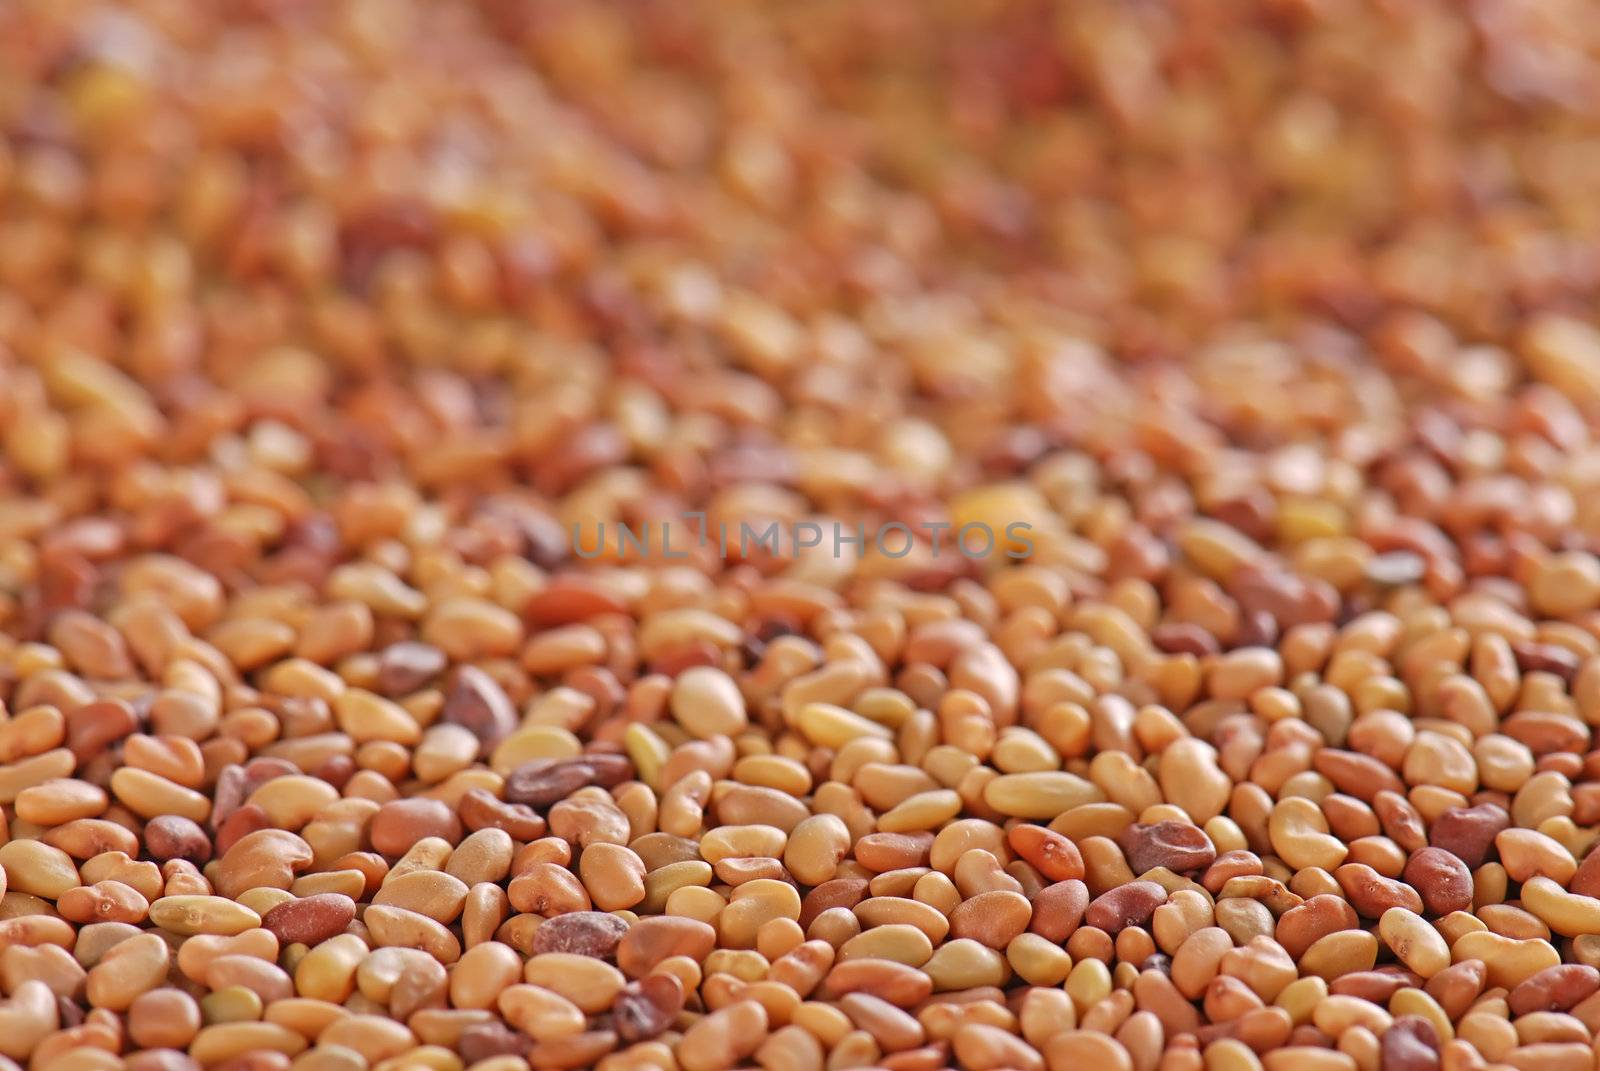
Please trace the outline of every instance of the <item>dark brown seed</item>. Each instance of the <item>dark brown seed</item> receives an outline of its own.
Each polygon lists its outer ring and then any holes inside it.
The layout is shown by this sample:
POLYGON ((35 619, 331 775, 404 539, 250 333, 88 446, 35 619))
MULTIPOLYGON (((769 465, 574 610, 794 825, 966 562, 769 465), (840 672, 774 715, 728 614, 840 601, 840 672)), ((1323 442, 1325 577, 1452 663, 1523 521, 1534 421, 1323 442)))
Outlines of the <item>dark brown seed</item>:
POLYGON ((1159 650, 1169 654, 1188 654, 1201 657, 1220 653, 1221 647, 1216 638, 1200 626, 1184 622, 1168 622, 1156 626, 1151 633, 1151 640, 1159 650))
POLYGON ((486 828, 502 829, 517 840, 529 841, 543 836, 548 828, 545 819, 526 805, 509 803, 498 799, 485 789, 473 788, 463 795, 458 806, 459 817, 467 829, 474 831, 486 828))
POLYGON ((481 743, 480 753, 485 754, 517 728, 518 720, 516 710, 500 685, 481 669, 471 665, 459 667, 446 694, 440 717, 444 723, 461 725, 478 737, 481 743))
POLYGON ((1271 647, 1276 644, 1280 631, 1276 619, 1265 610, 1256 610, 1243 613, 1237 631, 1233 637, 1233 645, 1237 647, 1271 647))
POLYGON ((350 897, 336 893, 323 893, 285 902, 270 909, 262 919, 262 926, 275 934, 282 945, 298 943, 313 946, 343 931, 355 917, 355 903, 350 897))
POLYGON ((1166 820, 1149 825, 1137 824, 1129 826, 1119 840, 1131 869, 1138 875, 1158 867, 1165 867, 1179 873, 1203 870, 1216 859, 1215 848, 1205 832, 1193 824, 1176 820, 1166 820))
POLYGON ((504 788, 507 801, 542 808, 548 807, 566 798, 579 789, 594 783, 595 772, 592 766, 579 760, 535 760, 517 768, 506 778, 504 788))
POLYGON ((209 821, 210 828, 214 831, 219 830, 230 816, 243 804, 245 799, 244 784, 245 775, 242 765, 230 764, 222 768, 218 774, 213 797, 214 801, 209 821))
POLYGON ((1519 667, 1523 672, 1542 672, 1555 674, 1570 684, 1579 667, 1579 660, 1576 654, 1559 645, 1514 641, 1510 645, 1519 667))
POLYGON ((627 984, 618 996, 613 1009, 615 1029, 622 1040, 632 1043, 655 1037, 672 1024, 684 1006, 685 996, 682 984, 673 974, 657 973, 627 984))
POLYGON ((401 641, 385 648, 380 655, 376 682, 378 692, 388 696, 400 696, 416 691, 446 669, 447 659, 443 652, 432 645, 414 641, 401 641))
POLYGON ((1135 881, 1108 891, 1090 903, 1084 914, 1084 924, 1115 934, 1130 926, 1143 925, 1150 920, 1156 909, 1167 900, 1167 892, 1162 886, 1152 881, 1135 881))
POLYGON ((1445 811, 1435 820, 1430 831, 1430 844, 1453 854, 1469 868, 1474 870, 1486 862, 1493 848, 1494 837, 1510 826, 1510 818, 1504 808, 1494 804, 1486 803, 1466 808, 1452 808, 1445 811))
POLYGON ((634 777, 635 771, 631 760, 625 755, 617 751, 599 750, 591 750, 582 755, 581 761, 591 766, 594 771, 595 784, 606 789, 612 788, 634 777))
POLYGON ((1439 1041, 1434 1027, 1422 1016, 1404 1015, 1395 1019, 1380 1041, 1381 1071, 1432 1071, 1440 1066, 1439 1041))
POLYGON ((174 815, 162 815, 151 819, 144 828, 146 849, 152 859, 162 863, 177 857, 202 866, 212 857, 212 842, 203 829, 190 819, 174 815))
POLYGON ((504 791, 507 801, 538 807, 547 807, 569 796, 580 788, 593 784, 603 787, 612 787, 632 776, 632 764, 622 755, 595 753, 577 758, 564 760, 536 760, 518 767, 506 779, 504 791))
POLYGON ((336 754, 327 757, 312 772, 312 776, 331 784, 336 788, 342 790, 356 771, 356 764, 350 755, 336 754))
POLYGON ((1427 914, 1441 916, 1471 907, 1473 888, 1471 872, 1463 861, 1443 848, 1425 847, 1412 854, 1402 874, 1402 879, 1419 893, 1427 914))
POLYGON ((608 960, 614 955, 617 945, 628 930, 627 922, 607 912, 578 911, 555 916, 547 920, 535 931, 530 953, 561 952, 583 955, 608 960))
POLYGON ((532 1039, 502 1022, 475 1023, 462 1031, 457 1046, 463 1060, 468 1065, 499 1056, 525 1056, 533 1046, 532 1039))
POLYGON ((808 928, 818 915, 832 908, 839 907, 852 909, 865 898, 869 884, 868 879, 849 877, 832 879, 814 887, 803 899, 799 923, 803 930, 808 928))

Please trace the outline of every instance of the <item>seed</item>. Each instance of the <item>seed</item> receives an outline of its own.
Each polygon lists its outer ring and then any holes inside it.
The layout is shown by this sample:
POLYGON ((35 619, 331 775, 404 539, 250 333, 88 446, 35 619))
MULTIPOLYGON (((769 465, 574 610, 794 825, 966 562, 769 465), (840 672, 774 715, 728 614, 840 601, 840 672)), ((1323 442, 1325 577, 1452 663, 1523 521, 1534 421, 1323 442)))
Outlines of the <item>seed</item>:
POLYGON ((578 911, 554 916, 545 921, 534 933, 531 953, 560 952, 609 959, 628 930, 628 924, 615 915, 594 911, 578 911))
POLYGON ((591 784, 609 787, 625 779, 630 771, 630 764, 620 756, 597 754, 578 759, 558 761, 537 760, 519 767, 506 779, 505 790, 507 800, 514 803, 522 803, 537 807, 546 807, 591 784))
MULTIPOLYGON (((481 741, 480 752, 487 752, 515 730, 517 721, 515 711, 500 685, 476 666, 462 665, 456 671, 453 682, 445 697, 440 717, 444 722, 465 728, 481 741)), ((403 692, 437 674, 447 664, 441 652, 435 660, 432 648, 427 648, 427 656, 410 655, 405 670, 397 669, 393 675, 402 679, 392 683, 390 690, 403 692)))
POLYGON ((628 983, 618 997, 614 1010, 618 1034, 624 1041, 637 1042, 657 1036, 670 1025, 684 1005, 683 986, 672 975, 652 974, 638 981, 628 983))
POLYGON ((146 846, 152 858, 163 862, 177 857, 199 865, 206 863, 212 856, 212 844, 210 839, 196 823, 177 815, 161 815, 146 823, 144 834, 146 846))
POLYGON ((296 943, 314 947, 330 937, 344 930, 355 916, 355 902, 343 894, 327 893, 289 900, 274 907, 262 916, 262 926, 272 932, 284 946, 296 943))
POLYGON ((1112 890, 1098 897, 1088 905, 1084 915, 1085 922, 1109 933, 1115 933, 1130 925, 1141 925, 1148 921, 1160 905, 1166 901, 1168 892, 1160 885, 1151 881, 1138 881, 1112 890))
POLYGON ((1160 866, 1178 872, 1203 870, 1214 861, 1216 854, 1209 837, 1197 827, 1188 823, 1170 820, 1148 825, 1133 824, 1123 833, 1120 841, 1131 869, 1141 874, 1160 866))
POLYGON ((440 837, 452 843, 460 840, 460 824, 453 812, 442 801, 422 799, 393 800, 383 805, 371 820, 370 833, 373 847, 384 855, 401 856, 420 840, 429 837, 440 837))
POLYGON ((669 703, 674 717, 691 735, 703 739, 719 735, 735 735, 747 725, 745 702, 732 679, 719 670, 706 666, 696 666, 686 670, 676 679, 669 703))

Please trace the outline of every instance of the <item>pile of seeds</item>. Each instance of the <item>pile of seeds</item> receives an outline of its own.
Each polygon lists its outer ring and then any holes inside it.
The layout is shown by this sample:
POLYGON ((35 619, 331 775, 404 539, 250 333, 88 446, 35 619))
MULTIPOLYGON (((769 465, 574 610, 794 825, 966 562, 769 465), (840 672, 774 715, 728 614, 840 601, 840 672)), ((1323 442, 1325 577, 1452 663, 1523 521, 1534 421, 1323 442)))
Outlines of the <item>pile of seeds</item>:
POLYGON ((1591 1071, 1600 1022, 1600 644, 1600 36, 1583 0, 1142 2, 1115 0, 349 0, 14 0, 0 11, 0 1071, 514 1071, 597 1068, 937 1071, 1591 1071), (694 537, 777 530, 755 545, 694 537))

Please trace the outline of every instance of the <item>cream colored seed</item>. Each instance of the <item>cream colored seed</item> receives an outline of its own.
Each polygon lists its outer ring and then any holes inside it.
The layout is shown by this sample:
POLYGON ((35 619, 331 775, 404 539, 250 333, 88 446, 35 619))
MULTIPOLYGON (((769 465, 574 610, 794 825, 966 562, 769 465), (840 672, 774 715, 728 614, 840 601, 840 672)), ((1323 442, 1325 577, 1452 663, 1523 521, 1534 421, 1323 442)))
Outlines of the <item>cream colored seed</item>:
POLYGON ((798 729, 816 746, 839 748, 857 738, 877 738, 887 740, 891 735, 890 729, 841 707, 825 703, 810 703, 801 708, 797 722, 798 729))
POLYGON ((159 898, 151 903, 149 913, 150 920, 162 928, 180 935, 208 934, 230 936, 260 926, 261 918, 257 913, 238 903, 219 896, 178 895, 159 898))

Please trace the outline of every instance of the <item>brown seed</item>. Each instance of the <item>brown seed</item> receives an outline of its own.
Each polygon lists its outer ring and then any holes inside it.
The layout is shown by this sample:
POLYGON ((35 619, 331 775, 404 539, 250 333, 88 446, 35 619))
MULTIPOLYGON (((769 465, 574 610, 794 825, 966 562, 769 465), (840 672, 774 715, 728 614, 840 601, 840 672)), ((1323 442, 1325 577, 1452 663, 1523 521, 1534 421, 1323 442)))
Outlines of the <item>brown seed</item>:
MULTIPOLYGON (((474 666, 459 666, 446 696, 440 717, 443 722, 463 726, 481 741, 480 754, 486 754, 497 744, 517 728, 518 719, 514 708, 500 685, 486 673, 474 666)), ((428 669, 434 665, 431 655, 424 659, 414 652, 411 656, 414 667, 405 677, 408 682, 425 670, 429 670, 422 680, 432 677, 443 668, 443 656, 439 656, 437 668, 428 669)), ((415 644, 410 647, 421 647, 425 645, 415 644)))
POLYGON ((1417 891, 1428 914, 1442 916, 1454 911, 1468 909, 1472 901, 1473 888, 1471 872, 1459 857, 1443 848, 1425 847, 1413 853, 1407 863, 1402 875, 1403 881, 1417 891))
POLYGON ((1569 891, 1584 896, 1600 897, 1600 853, 1591 850, 1583 859, 1568 885, 1569 891))
POLYGON ((1487 981, 1487 968, 1483 960, 1467 959, 1445 968, 1426 981, 1425 989, 1453 1021, 1461 1016, 1482 991, 1487 981))
POLYGON ((1210 866, 1216 857, 1215 847, 1203 830, 1189 823, 1173 820, 1168 820, 1149 825, 1135 824, 1128 827, 1118 839, 1128 863, 1135 874, 1141 874, 1158 867, 1164 867, 1179 873, 1198 871, 1210 866))
POLYGON ((1314 768, 1331 781, 1339 791, 1370 803, 1380 791, 1404 793, 1406 785, 1392 769, 1377 758, 1357 752, 1323 748, 1316 752, 1313 761, 1314 768))
POLYGON ((804 897, 798 922, 803 930, 808 929, 817 916, 832 908, 852 909, 867 896, 869 881, 864 878, 835 878, 816 886, 804 897))
POLYGON ((215 868, 213 882, 217 895, 233 898, 250 889, 261 887, 288 889, 293 880, 295 873, 308 867, 314 859, 314 854, 305 839, 287 831, 268 828, 246 834, 228 848, 215 868))
POLYGON ((640 919, 631 926, 618 945, 616 951, 617 964, 629 977, 638 978, 647 974, 663 960, 673 956, 687 956, 702 961, 716 945, 716 932, 708 925, 695 919, 676 916, 659 916, 640 919))
POLYGON ((1382 1067, 1386 1071, 1431 1071, 1439 1066, 1439 1039, 1433 1026, 1427 1019, 1414 1015, 1403 1015, 1396 1018, 1380 1038, 1382 1067))
POLYGON ((1129 926, 1141 926, 1148 922, 1157 908, 1167 901, 1167 891, 1160 885, 1151 881, 1135 881, 1115 888, 1094 899, 1088 906, 1084 914, 1084 923, 1113 934, 1129 926))
POLYGON ((1594 186, 1600 87, 1586 3, 1331 4, 826 4, 610 3, 169 3, 0 5, 0 596, 0 1071, 577 1071, 833 1071, 1595 1071, 1600 1012, 1600 748, 1600 320, 1594 186), (772 524, 776 542, 718 548, 711 531, 772 524), (861 553, 802 542, 830 525, 861 553))
POLYGON ((246 804, 234 810, 218 827, 216 835, 216 852, 224 856, 232 846, 245 836, 251 833, 270 828, 271 821, 265 810, 256 804, 246 804))
POLYGON ((530 1064, 538 1068, 565 1069, 575 1069, 593 1066, 598 1058, 616 1049, 619 1035, 607 1030, 594 1030, 566 1036, 539 1041, 529 1050, 527 1057, 530 1064))
POLYGON ((593 784, 611 788, 632 775, 632 765, 622 756, 598 753, 568 760, 535 760, 518 767, 505 780, 505 797, 509 802, 544 808, 564 799, 581 788, 593 784))
POLYGON ((1392 968, 1383 968, 1378 970, 1358 971, 1340 976, 1329 983, 1329 992, 1334 995, 1349 995, 1380 1005, 1386 1004, 1395 993, 1404 988, 1418 986, 1420 979, 1406 971, 1392 968))
POLYGON ((1507 996, 1507 1003, 1514 1017, 1536 1012, 1567 1011, 1600 990, 1600 971, 1592 966, 1577 964, 1565 964, 1538 971, 1514 987, 1507 996))
POLYGON ((628 930, 628 924, 620 918, 609 913, 594 911, 576 911, 548 918, 535 932, 530 953, 557 952, 570 953, 604 959, 612 959, 619 943, 628 930))
POLYGON ((1058 944, 1064 942, 1079 926, 1090 903, 1088 888, 1083 881, 1067 880, 1043 888, 1034 898, 1030 931, 1058 944))
POLYGON ((656 973, 627 984, 619 995, 612 1009, 618 1035, 626 1042, 638 1042, 657 1036, 670 1026, 684 1006, 684 988, 674 975, 656 973))
POLYGON ((542 628, 578 623, 603 614, 626 612, 626 606, 597 585, 583 577, 568 576, 553 580, 532 596, 524 606, 523 615, 529 625, 542 628))
POLYGON ((475 831, 487 828, 501 829, 517 840, 530 841, 543 837, 548 828, 545 819, 525 805, 507 803, 496 798, 484 788, 472 788, 463 795, 458 805, 459 816, 466 828, 475 831))
POLYGON ((463 1060, 473 1064, 501 1056, 524 1056, 530 1051, 534 1043, 531 1037, 498 1021, 472 1023, 461 1032, 457 1045, 463 1060))
POLYGON ((1493 848, 1494 838, 1510 825, 1510 817, 1504 809, 1494 804, 1486 803, 1467 808, 1451 808, 1443 812, 1434 822, 1429 832, 1429 839, 1432 846, 1445 850, 1458 858, 1470 869, 1475 870, 1486 862, 1493 848))
POLYGON ((145 825, 144 838, 147 851, 153 859, 163 862, 173 858, 184 859, 198 865, 208 862, 212 854, 212 841, 200 826, 191 820, 175 815, 162 815, 152 819, 145 825))
POLYGON ((556 916, 573 912, 588 912, 592 905, 591 899, 578 877, 564 866, 549 862, 537 862, 525 869, 512 880, 506 889, 511 906, 516 910, 548 916, 556 916))
POLYGON ((980 894, 964 901, 949 916, 950 934, 952 938, 971 938, 990 948, 1003 949, 1014 938, 1027 929, 1032 915, 1032 910, 1027 899, 1016 892, 999 890, 980 894))
POLYGON ((262 926, 273 933, 283 945, 299 943, 313 947, 330 937, 343 931, 355 917, 356 905, 350 897, 336 893, 323 893, 286 901, 268 910, 262 917, 262 926))
POLYGON ((1007 840, 1010 847, 1037 869, 1046 878, 1053 882, 1083 878, 1084 864, 1078 847, 1070 839, 1044 827, 1025 823, 1016 825, 1009 831, 1007 840))
MULTIPOLYGON (((377 690, 384 695, 395 697, 416 691, 446 669, 447 659, 443 652, 431 645, 413 641, 402 641, 388 646, 380 653, 377 671, 377 690)), ((449 717, 450 702, 460 684, 460 676, 469 672, 483 676, 482 671, 470 666, 463 667, 456 684, 447 697, 445 712, 441 715, 445 720, 458 724, 466 724, 458 717, 449 717)))
POLYGON ((934 840, 933 833, 873 833, 860 838, 853 847, 856 860, 868 869, 878 873, 925 865, 934 840))
POLYGON ((80 762, 93 758, 111 744, 130 735, 139 729, 139 719, 130 705, 118 699, 107 699, 88 703, 69 712, 66 719, 67 745, 80 762))
POLYGON ((454 844, 461 840, 461 825, 454 811, 442 801, 422 798, 392 800, 384 804, 372 819, 369 834, 373 848, 386 856, 401 856, 420 840, 430 837, 440 837, 454 844))
POLYGON ((1348 863, 1337 868, 1333 874, 1350 902, 1360 914, 1368 918, 1379 919, 1389 908, 1400 907, 1419 915, 1424 910, 1424 903, 1418 892, 1411 885, 1385 877, 1366 864, 1348 863))
POLYGON ((1353 907, 1343 899, 1329 894, 1321 894, 1283 912, 1279 918, 1274 937, 1291 956, 1298 960, 1312 944, 1331 933, 1359 928, 1359 919, 1353 907))

